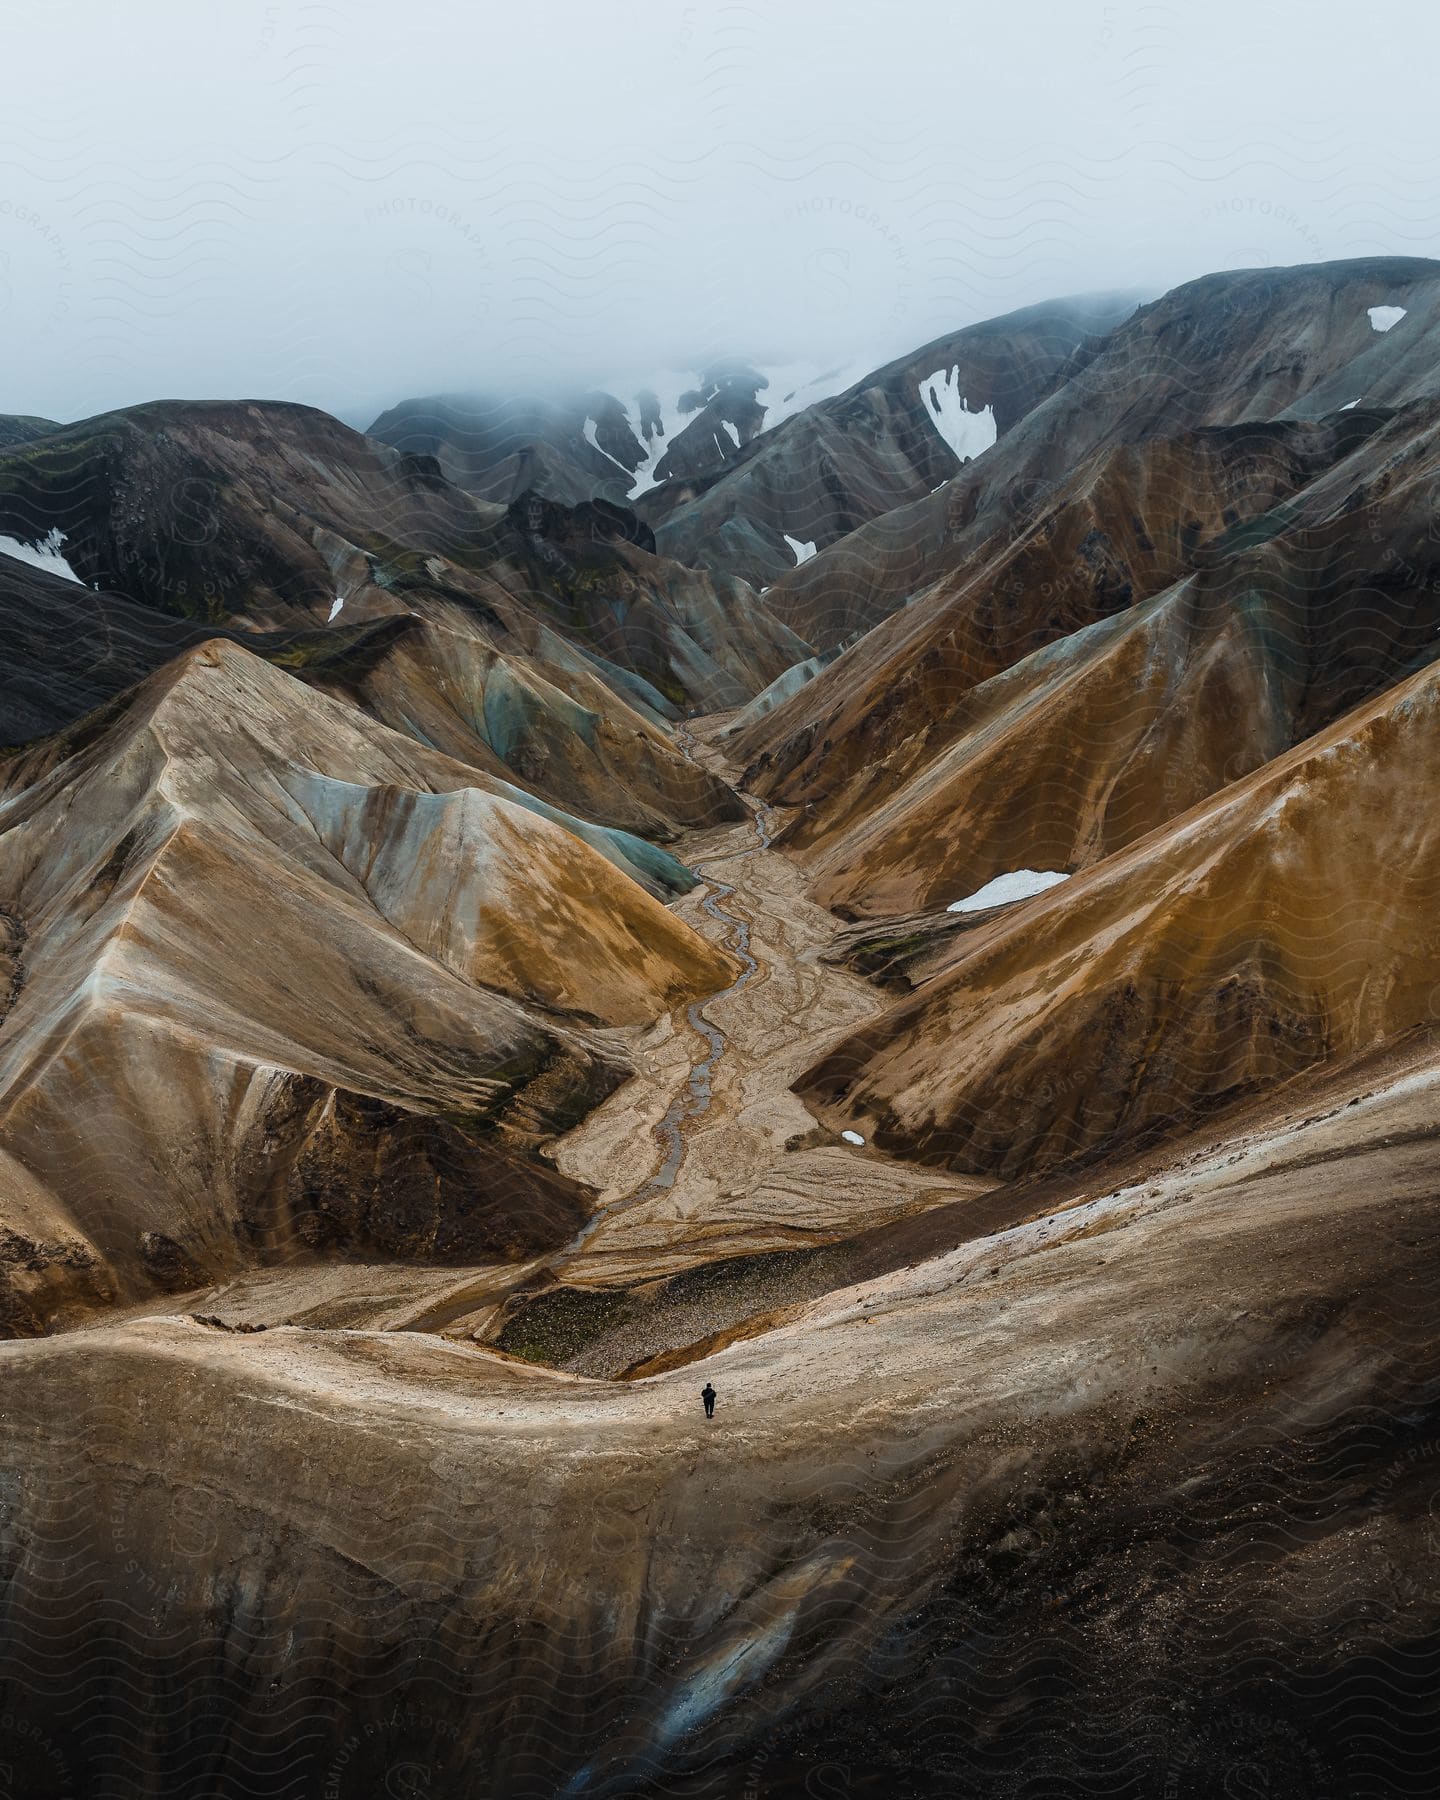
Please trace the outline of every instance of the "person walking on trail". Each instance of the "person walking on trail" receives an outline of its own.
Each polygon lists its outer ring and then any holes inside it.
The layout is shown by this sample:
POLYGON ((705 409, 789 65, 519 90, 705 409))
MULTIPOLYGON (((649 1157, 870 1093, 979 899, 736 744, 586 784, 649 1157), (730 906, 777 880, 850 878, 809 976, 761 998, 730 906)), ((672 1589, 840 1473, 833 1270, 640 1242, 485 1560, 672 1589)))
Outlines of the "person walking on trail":
POLYGON ((704 1405, 706 1417, 709 1418, 713 1417, 716 1397, 716 1391, 711 1383, 707 1382, 701 1393, 701 1397, 704 1405))

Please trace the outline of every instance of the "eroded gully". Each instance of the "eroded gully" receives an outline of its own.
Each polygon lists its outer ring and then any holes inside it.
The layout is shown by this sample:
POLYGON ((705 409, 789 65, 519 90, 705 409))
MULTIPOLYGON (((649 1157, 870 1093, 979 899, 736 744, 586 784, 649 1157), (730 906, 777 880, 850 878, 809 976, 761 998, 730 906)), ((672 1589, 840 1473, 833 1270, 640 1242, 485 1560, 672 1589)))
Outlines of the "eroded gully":
MULTIPOLYGON (((706 1012, 709 1007, 739 995, 763 967, 751 949, 752 926, 748 918, 726 910, 722 903, 736 892, 736 885, 708 877, 704 865, 696 864, 693 871, 710 889, 700 902, 702 910, 728 930, 722 946, 741 961, 741 972, 732 984, 687 1005, 687 1024, 707 1045, 706 1054, 692 1064, 685 1083, 653 1130, 663 1152, 659 1168, 630 1192, 595 1211, 569 1248, 578 1249, 599 1227, 622 1211, 674 1186, 685 1157, 686 1126, 710 1112, 715 1069, 730 1047, 728 1035, 706 1012)), ((728 854, 725 860, 743 860, 771 847, 770 809, 739 789, 733 790, 750 811, 755 842, 746 849, 728 854)), ((684 723, 677 728, 677 740, 686 758, 698 767, 693 734, 684 723)))

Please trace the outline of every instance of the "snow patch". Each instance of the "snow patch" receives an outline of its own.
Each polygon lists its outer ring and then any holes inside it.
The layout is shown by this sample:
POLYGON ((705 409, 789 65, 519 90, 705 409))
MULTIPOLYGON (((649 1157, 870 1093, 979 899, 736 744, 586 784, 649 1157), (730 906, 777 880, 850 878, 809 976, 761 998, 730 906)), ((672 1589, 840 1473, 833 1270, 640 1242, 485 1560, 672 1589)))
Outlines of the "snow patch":
POLYGON ((641 382, 613 384, 609 391, 635 392, 645 388, 659 398, 659 424, 653 435, 647 436, 642 425, 642 409, 637 399, 627 402, 625 408, 627 421, 634 436, 646 452, 646 459, 635 469, 629 497, 633 499, 659 485, 655 467, 663 460, 672 441, 689 421, 678 407, 679 394, 694 386, 694 376, 671 371, 670 375, 641 382))
POLYGON ((48 573, 84 585, 63 554, 65 539, 59 528, 52 528, 45 536, 32 543, 26 543, 11 536, 0 536, 0 552, 48 573))
POLYGON ((628 484, 632 479, 632 472, 621 463, 599 444, 597 434, 597 420, 587 416, 584 426, 584 435, 587 443, 618 468, 628 484))
POLYGON ((1361 396, 1341 406, 1340 410, 1351 410, 1359 404, 1361 396))
MULTIPOLYGON (((679 397, 697 388, 697 369, 653 371, 638 379, 632 372, 620 379, 601 382, 598 392, 633 397, 623 402, 630 429, 646 451, 646 460, 635 470, 629 498, 635 499, 659 484, 655 471, 676 436, 694 417, 680 410, 679 397), (641 426, 641 409, 635 396, 646 390, 659 400, 659 428, 648 437, 641 426)), ((768 431, 787 418, 851 388, 886 359, 873 356, 847 364, 796 363, 773 365, 758 362, 754 368, 769 380, 757 390, 756 400, 764 410, 762 429, 768 431)), ((737 449, 743 448, 738 431, 728 420, 720 422, 737 449)), ((587 424, 586 438, 599 449, 587 424)))
POLYGON ((852 1130, 847 1129, 842 1131, 840 1135, 844 1141, 854 1145, 863 1145, 865 1141, 864 1137, 860 1134, 852 1130))
POLYGON ((344 604, 344 597, 337 595, 332 604, 327 619, 327 623, 333 622, 336 617, 340 614, 344 604))
POLYGON ((967 897, 951 904, 945 909, 949 913, 964 913, 1015 902, 1043 892, 1069 879, 1068 874, 1054 871, 1019 870, 996 877, 967 897))
POLYGON ((957 364, 948 370, 941 368, 919 384, 918 396, 933 426, 959 459, 977 456, 996 442, 997 429, 992 405, 987 405, 978 411, 970 409, 960 387, 960 370, 957 364))
POLYGON ((786 534, 782 534, 794 557, 797 566, 816 554, 816 545, 815 541, 805 542, 786 534))
POLYGON ((762 365, 762 372, 768 375, 768 385, 756 396, 764 408, 764 430, 769 431, 781 422, 810 407, 847 391, 875 370, 885 359, 881 357, 843 364, 824 365, 817 370, 814 364, 796 363, 769 368, 762 365))
POLYGON ((1381 305, 1368 308, 1368 317, 1373 330, 1379 333, 1385 333, 1406 316, 1407 308, 1381 305))

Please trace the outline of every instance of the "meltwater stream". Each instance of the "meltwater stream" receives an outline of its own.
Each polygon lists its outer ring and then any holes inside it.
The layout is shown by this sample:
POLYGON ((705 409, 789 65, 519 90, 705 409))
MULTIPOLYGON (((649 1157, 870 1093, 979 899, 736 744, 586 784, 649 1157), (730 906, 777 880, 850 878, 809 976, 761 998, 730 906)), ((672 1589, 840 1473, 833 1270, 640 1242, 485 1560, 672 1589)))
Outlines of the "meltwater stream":
MULTIPOLYGON (((739 993, 758 971, 759 964, 750 951, 750 923, 724 909, 721 902, 735 891, 734 885, 710 881, 710 891, 701 902, 702 910, 732 929, 724 947, 736 954, 742 962, 742 971, 730 986, 686 1007, 688 1024, 709 1043, 708 1055, 691 1067, 686 1087, 676 1098, 655 1130, 666 1151, 659 1168, 631 1198, 636 1199, 673 1187, 683 1156, 683 1128, 686 1121, 706 1113, 711 1103, 713 1071, 729 1044, 725 1031, 706 1016, 706 1006, 739 993)), ((751 815, 757 842, 740 856, 748 856, 769 846, 768 813, 762 806, 751 815)), ((703 866, 694 871, 708 881, 703 866)))
MULTIPOLYGON (((723 947, 737 955, 743 965, 738 978, 727 987, 689 1004, 685 1014, 692 1029, 708 1044, 707 1054, 691 1067, 686 1083, 654 1130, 664 1152, 660 1166, 640 1187, 593 1213, 570 1248, 577 1248, 607 1219, 640 1200, 673 1187, 684 1157, 684 1132, 687 1122, 706 1113, 711 1105, 713 1072, 729 1046, 726 1032, 706 1015, 706 1007, 741 992, 761 967, 750 951, 751 927, 748 921, 724 909, 722 902, 736 891, 733 884, 710 880, 701 864, 693 870, 710 888, 700 905, 710 916, 731 929, 723 947)), ((758 803, 750 814, 756 843, 724 860, 747 857, 771 846, 769 809, 758 803)), ((679 736, 686 755, 690 755, 690 735, 682 726, 679 736)))

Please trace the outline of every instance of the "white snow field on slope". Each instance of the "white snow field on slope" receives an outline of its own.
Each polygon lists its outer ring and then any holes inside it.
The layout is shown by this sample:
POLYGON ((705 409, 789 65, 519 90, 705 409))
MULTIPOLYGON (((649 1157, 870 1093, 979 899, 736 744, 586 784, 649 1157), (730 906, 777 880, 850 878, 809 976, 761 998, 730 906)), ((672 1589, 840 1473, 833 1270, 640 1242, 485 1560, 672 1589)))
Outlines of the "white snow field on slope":
POLYGON ((344 603, 344 597, 337 595, 332 604, 327 619, 327 623, 333 622, 343 609, 344 603))
POLYGON ((816 554, 816 543, 812 541, 801 541, 787 533, 783 533, 785 540, 795 558, 797 566, 812 557, 816 554))
POLYGON ((768 385, 756 395, 765 410, 762 430, 768 431, 784 420, 820 402, 845 392, 884 363, 883 357, 817 367, 813 364, 797 363, 762 369, 769 376, 768 385))
POLYGON ((642 412, 639 402, 632 397, 625 401, 626 419, 634 436, 646 451, 646 460, 637 467, 628 496, 633 499, 659 485, 654 469, 664 458, 676 435, 685 428, 694 415, 681 412, 678 405, 679 395, 695 386, 695 375, 670 370, 661 378, 613 386, 606 391, 630 395, 647 390, 659 398, 660 429, 647 439, 641 424, 642 412))
POLYGON ((621 463, 600 445, 597 434, 598 422, 592 417, 586 417, 583 429, 587 443, 613 464, 628 482, 631 478, 631 471, 621 463))
MULTIPOLYGON (((679 396, 698 387, 698 370, 666 370, 661 375, 601 384, 604 392, 627 397, 624 402, 627 419, 636 438, 647 450, 647 460, 636 471, 629 498, 635 498, 659 484, 654 472, 676 436, 696 415, 679 410, 679 396), (640 426, 640 407, 634 396, 643 391, 653 392, 660 401, 661 431, 647 440, 640 426)), ((780 422, 822 401, 844 392, 880 365, 873 358, 838 364, 794 363, 775 366, 754 364, 769 380, 755 395, 764 412, 760 431, 769 431, 780 422)), ((738 432, 727 423, 724 427, 739 449, 738 432)))
POLYGON ((1405 317, 1407 309, 1396 306, 1374 306, 1367 309, 1369 320, 1373 330, 1379 333, 1387 332, 1405 317))
POLYGON ((977 456, 996 442, 997 429, 992 406, 988 405, 978 411, 970 410, 960 389, 960 371, 957 364, 948 370, 942 368, 921 382, 918 391, 921 405, 940 436, 960 459, 977 456))
POLYGON ((848 1143, 855 1145, 863 1145, 865 1141, 862 1135, 850 1129, 846 1129, 841 1132, 842 1139, 848 1143))
POLYGON ((1069 874, 1055 871, 1018 870, 996 877, 970 895, 946 907, 947 913, 964 913, 1010 903, 1041 893, 1069 879, 1069 874))
POLYGON ((26 544, 13 537, 0 536, 0 552, 56 576, 84 585, 63 555, 65 539, 58 528, 54 528, 34 544, 26 544))

